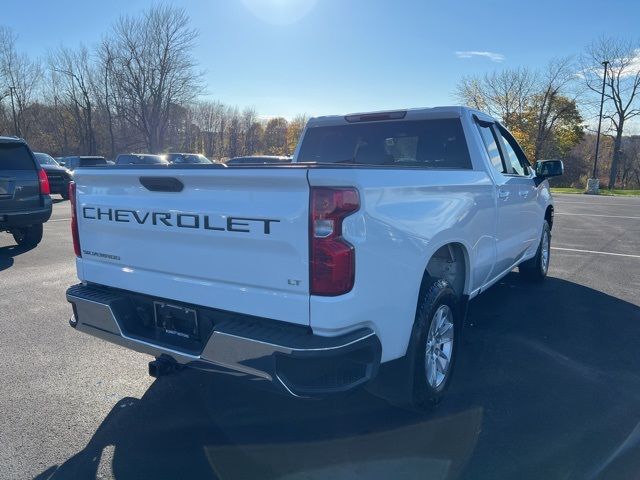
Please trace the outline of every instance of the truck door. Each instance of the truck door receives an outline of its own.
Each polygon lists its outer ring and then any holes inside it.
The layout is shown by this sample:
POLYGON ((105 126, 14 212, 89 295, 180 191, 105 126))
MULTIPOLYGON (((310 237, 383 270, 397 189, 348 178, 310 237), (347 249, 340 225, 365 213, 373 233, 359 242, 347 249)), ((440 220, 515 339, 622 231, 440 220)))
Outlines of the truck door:
MULTIPOLYGON (((537 190, 534 180, 534 172, 520 147, 510 133, 497 123, 495 127, 502 149, 502 155, 509 173, 505 174, 506 182, 498 192, 498 197, 500 201, 501 190, 509 193, 508 202, 502 202, 503 208, 510 211, 504 214, 513 225, 503 226, 507 232, 512 232, 512 238, 505 243, 507 256, 512 264, 522 259, 528 249, 539 241, 540 233, 540 215, 536 198, 537 190)), ((500 207, 498 217, 500 223, 500 207)), ((499 200, 498 205, 502 205, 499 200)))
POLYGON ((496 262, 490 277, 492 279, 506 270, 514 264, 519 250, 518 246, 521 241, 522 231, 524 220, 521 213, 522 203, 519 193, 519 179, 514 175, 510 162, 505 155, 501 136, 493 123, 478 121, 477 126, 488 155, 491 166, 491 173, 495 183, 495 199, 497 211, 497 222, 495 230, 496 252, 496 262))

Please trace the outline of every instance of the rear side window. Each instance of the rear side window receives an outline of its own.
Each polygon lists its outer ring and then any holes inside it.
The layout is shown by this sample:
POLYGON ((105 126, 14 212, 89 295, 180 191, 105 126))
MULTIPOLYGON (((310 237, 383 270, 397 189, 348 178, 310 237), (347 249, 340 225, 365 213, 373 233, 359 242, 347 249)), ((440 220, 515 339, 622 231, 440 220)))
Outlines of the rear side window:
POLYGON ((17 143, 0 143, 0 170, 34 170, 35 166, 34 162, 27 148, 24 144, 16 142, 17 143))
POLYGON ((336 126, 307 128, 298 157, 299 162, 334 163, 368 165, 420 167, 434 169, 472 169, 471 162, 460 119, 436 119, 416 121, 386 121, 359 123, 336 126))
POLYGON ((502 140, 505 153, 512 168, 513 174, 523 176, 529 174, 529 163, 521 149, 514 138, 504 129, 499 129, 502 140))
POLYGON ((478 129, 490 159, 491 163, 495 170, 501 173, 507 173, 506 165, 504 165, 496 139, 491 127, 477 124, 478 129))

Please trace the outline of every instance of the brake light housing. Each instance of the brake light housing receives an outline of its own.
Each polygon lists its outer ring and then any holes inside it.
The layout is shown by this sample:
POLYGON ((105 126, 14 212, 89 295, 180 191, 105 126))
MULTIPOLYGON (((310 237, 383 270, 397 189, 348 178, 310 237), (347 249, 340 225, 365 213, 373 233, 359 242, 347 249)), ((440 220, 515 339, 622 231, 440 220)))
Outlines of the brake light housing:
POLYGON ((343 238, 342 224, 345 218, 359 210, 360 202, 358 191, 352 187, 312 187, 310 198, 310 291, 311 295, 330 296, 338 296, 349 292, 353 287, 355 279, 355 247, 343 238))
POLYGON ((69 187, 68 191, 70 204, 71 208, 71 230, 73 242, 74 252, 77 257, 81 257, 81 251, 79 237, 78 223, 77 219, 76 198, 76 183, 73 181, 69 183, 69 187))
POLYGON ((40 194, 43 195, 50 195, 50 186, 47 175, 44 169, 40 168, 38 171, 39 186, 40 194))

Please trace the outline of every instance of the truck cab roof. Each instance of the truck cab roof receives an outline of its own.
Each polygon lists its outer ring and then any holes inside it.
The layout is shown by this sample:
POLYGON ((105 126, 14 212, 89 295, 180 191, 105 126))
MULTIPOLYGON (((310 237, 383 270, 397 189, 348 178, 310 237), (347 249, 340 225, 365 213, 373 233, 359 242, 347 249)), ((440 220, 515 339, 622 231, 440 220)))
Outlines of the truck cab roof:
POLYGON ((491 117, 475 109, 463 106, 439 106, 437 107, 429 107, 405 109, 353 113, 345 115, 335 115, 314 117, 309 120, 307 127, 341 125, 348 123, 352 123, 387 120, 418 120, 444 118, 461 118, 466 112, 473 114, 486 121, 496 121, 491 117))

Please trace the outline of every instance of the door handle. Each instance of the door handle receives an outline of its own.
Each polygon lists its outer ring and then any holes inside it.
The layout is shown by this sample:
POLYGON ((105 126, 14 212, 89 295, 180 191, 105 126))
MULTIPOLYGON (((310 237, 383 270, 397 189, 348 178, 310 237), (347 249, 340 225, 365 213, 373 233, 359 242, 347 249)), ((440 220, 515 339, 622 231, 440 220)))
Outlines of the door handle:
POLYGON ((498 190, 498 197, 502 200, 507 200, 510 194, 510 192, 506 190, 498 190))
POLYGON ((524 198, 528 197, 529 193, 529 191, 527 190, 523 190, 519 191, 519 196, 524 198))

